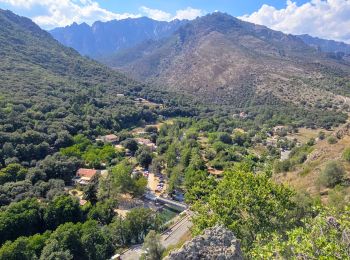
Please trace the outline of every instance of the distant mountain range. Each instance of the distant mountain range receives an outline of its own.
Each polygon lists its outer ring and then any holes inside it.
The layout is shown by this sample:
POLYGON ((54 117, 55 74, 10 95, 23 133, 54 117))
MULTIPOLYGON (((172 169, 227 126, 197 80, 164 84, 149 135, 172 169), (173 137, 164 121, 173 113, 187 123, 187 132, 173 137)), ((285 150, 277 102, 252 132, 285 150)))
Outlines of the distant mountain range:
POLYGON ((331 100, 341 104, 345 100, 340 95, 350 92, 341 85, 349 78, 350 67, 343 54, 337 51, 346 51, 346 44, 304 36, 288 35, 265 27, 242 21, 229 15, 217 12, 191 21, 158 22, 147 18, 129 19, 104 23, 98 22, 91 27, 85 24, 56 29, 51 32, 56 39, 86 55, 93 57, 111 67, 121 71, 138 80, 147 82, 167 90, 194 95, 198 98, 221 104, 234 104, 239 107, 249 105, 289 103, 300 104, 311 104, 315 106, 332 106, 331 100))
POLYGON ((139 80, 151 82, 160 87, 183 93, 193 94, 211 102, 233 104, 240 107, 262 104, 276 104, 283 102, 298 104, 306 103, 315 105, 329 103, 328 99, 344 102, 342 98, 336 95, 348 91, 342 87, 343 81, 338 81, 339 77, 349 78, 350 66, 345 60, 330 58, 328 54, 322 52, 306 44, 298 37, 271 30, 267 27, 245 22, 226 14, 215 13, 197 19, 182 26, 170 36, 157 41, 150 40, 111 56, 103 61, 108 65, 122 71, 139 80))
MULTIPOLYGON (((334 58, 306 44, 298 37, 277 32, 266 27, 244 22, 227 14, 215 13, 192 21, 175 21, 171 23, 161 23, 164 27, 154 25, 148 32, 134 29, 134 41, 124 39, 119 43, 134 42, 130 44, 120 44, 117 53, 98 57, 111 67, 146 83, 152 83, 152 87, 147 90, 148 97, 158 91, 154 98, 161 99, 160 93, 177 93, 209 103, 239 107, 262 105, 282 105, 288 103, 303 107, 342 108, 343 104, 348 103, 350 66, 345 59, 334 58), (142 38, 137 38, 137 30, 141 34, 142 38), (147 39, 150 35, 155 39, 147 39)), ((131 87, 138 84, 98 63, 83 57, 73 50, 64 47, 28 19, 16 16, 10 12, 2 11, 3 18, 0 39, 1 70, 4 76, 0 80, 6 86, 13 84, 18 87, 19 93, 31 93, 33 89, 24 87, 35 85, 36 89, 52 87, 55 92, 58 87, 83 89, 96 84, 106 86, 111 92, 115 89, 123 92, 138 88, 131 87), (44 83, 50 78, 50 84, 44 83), (7 80, 11 79, 11 84, 7 80)), ((125 20, 121 23, 132 23, 146 21, 159 24, 147 18, 125 20)), ((125 32, 125 37, 130 35, 125 32)), ((87 24, 82 26, 88 28, 87 24)))
POLYGON ((81 55, 86 55, 93 58, 98 58, 116 53, 118 51, 123 49, 132 47, 146 40, 157 40, 170 35, 182 25, 189 21, 183 20, 175 20, 171 22, 161 22, 144 17, 142 18, 117 20, 106 22, 96 22, 91 26, 85 23, 79 25, 75 23, 67 27, 54 29, 50 32, 54 38, 66 46, 71 47, 78 51, 81 55))
MULTIPOLYGON (((169 22, 158 21, 145 17, 140 18, 130 18, 122 20, 116 20, 105 22, 96 22, 91 26, 85 23, 79 24, 75 23, 69 26, 53 29, 50 32, 54 38, 66 46, 73 48, 83 55, 98 59, 112 55, 119 51, 130 48, 147 40, 158 40, 169 36, 189 21, 185 20, 176 20, 169 22)), ((296 36, 312 47, 325 52, 342 52, 346 54, 350 54, 350 45, 340 42, 330 40, 326 40, 306 35, 296 36)))

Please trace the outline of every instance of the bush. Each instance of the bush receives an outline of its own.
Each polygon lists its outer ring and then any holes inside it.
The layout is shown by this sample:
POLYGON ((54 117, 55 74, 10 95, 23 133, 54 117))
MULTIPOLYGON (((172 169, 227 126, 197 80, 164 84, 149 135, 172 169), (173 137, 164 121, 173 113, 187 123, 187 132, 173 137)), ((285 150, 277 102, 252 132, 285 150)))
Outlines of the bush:
POLYGON ((330 136, 327 141, 328 141, 329 144, 336 144, 337 142, 337 141, 336 137, 332 136, 330 136))
POLYGON ((345 174, 345 171, 343 167, 339 162, 333 161, 327 164, 325 168, 321 173, 319 177, 319 180, 320 184, 326 187, 333 187, 338 184, 341 183, 345 174))
POLYGON ((314 146, 316 142, 314 138, 310 138, 308 142, 307 143, 308 146, 314 146))
POLYGON ((325 132, 321 131, 320 131, 318 135, 318 137, 320 140, 324 140, 325 138, 325 132))
POLYGON ((329 197, 328 201, 328 205, 338 210, 339 211, 343 210, 345 206, 346 206, 348 202, 346 188, 342 186, 338 185, 328 193, 329 197))
POLYGON ((290 160, 284 160, 282 161, 276 161, 275 165, 274 166, 276 172, 279 173, 284 172, 288 172, 292 167, 293 166, 290 160))
POLYGON ((343 159, 349 162, 350 162, 350 148, 346 148, 343 153, 343 159))
POLYGON ((228 144, 232 144, 232 138, 229 134, 225 133, 223 133, 219 136, 219 140, 223 143, 228 144))

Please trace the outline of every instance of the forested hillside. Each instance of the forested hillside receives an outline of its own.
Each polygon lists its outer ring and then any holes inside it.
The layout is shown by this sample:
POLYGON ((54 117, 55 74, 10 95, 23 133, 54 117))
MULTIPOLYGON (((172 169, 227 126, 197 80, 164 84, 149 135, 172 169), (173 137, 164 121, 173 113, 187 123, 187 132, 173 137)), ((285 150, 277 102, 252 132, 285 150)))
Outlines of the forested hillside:
POLYGON ((89 59, 81 57, 76 51, 62 46, 57 42, 46 32, 41 29, 28 19, 19 17, 8 11, 0 11, 0 46, 1 70, 0 85, 1 90, 0 99, 0 120, 1 124, 0 139, 3 145, 0 163, 4 165, 13 162, 24 161, 33 166, 39 160, 69 143, 73 134, 82 133, 91 136, 97 136, 105 131, 118 130, 145 122, 153 122, 159 114, 181 113, 181 108, 172 109, 171 103, 176 104, 173 94, 170 102, 170 95, 166 96, 164 92, 153 92, 146 87, 89 59), (144 95, 167 106, 165 109, 154 109, 137 105, 134 99, 144 95))
POLYGON ((60 259, 65 260, 106 260, 117 254, 138 254, 145 259, 159 259, 189 239, 218 224, 232 231, 242 246, 242 254, 249 259, 349 259, 349 189, 350 150, 345 147, 349 142, 350 126, 346 124, 348 114, 348 63, 333 60, 309 47, 296 38, 258 26, 242 23, 237 19, 219 13, 199 19, 181 29, 170 38, 144 47, 150 51, 145 63, 140 63, 144 54, 139 50, 124 56, 124 62, 136 59, 135 72, 154 73, 154 67, 165 75, 184 79, 175 87, 169 87, 167 79, 156 87, 135 81, 92 60, 81 56, 74 50, 63 46, 30 20, 0 9, 0 260, 60 259), (228 79, 238 79, 227 84, 227 77, 211 79, 212 75, 225 75, 226 67, 238 69, 243 75, 230 70, 228 79), (191 75, 195 84, 205 84, 192 90, 186 85, 191 75), (255 68, 254 74, 248 74, 251 67, 255 68), (200 64, 199 74, 194 70, 200 64), (163 54, 170 54, 164 61, 163 54))
MULTIPOLYGON (((116 200, 108 198, 97 202, 91 195, 84 195, 89 202, 84 208, 78 198, 69 194, 67 188, 74 184, 73 179, 80 167, 96 167, 101 168, 119 163, 122 155, 116 152, 112 145, 96 144, 92 142, 97 137, 137 126, 155 122, 162 117, 196 114, 196 109, 189 108, 189 98, 165 92, 153 90, 148 86, 136 82, 96 62, 81 56, 74 50, 63 46, 30 20, 16 15, 9 11, 0 10, 0 187, 0 259, 73 259, 106 259, 114 254, 119 234, 112 239, 111 233, 120 233, 106 230, 107 225, 112 222, 116 200), (79 142, 82 155, 74 156, 61 150, 73 145, 79 142), (82 224, 76 222, 87 222, 82 224)), ((159 230, 163 222, 155 212, 147 209, 136 209, 123 219, 122 225, 129 230, 123 245, 140 242, 149 229, 159 230), (148 216, 144 221, 140 216, 148 216)), ((144 189, 144 180, 132 182, 135 192, 144 189)), ((121 217, 113 224, 116 231, 120 227, 121 217)), ((124 130, 121 139, 130 135, 124 130)), ((89 187, 94 195, 94 186, 89 187)))

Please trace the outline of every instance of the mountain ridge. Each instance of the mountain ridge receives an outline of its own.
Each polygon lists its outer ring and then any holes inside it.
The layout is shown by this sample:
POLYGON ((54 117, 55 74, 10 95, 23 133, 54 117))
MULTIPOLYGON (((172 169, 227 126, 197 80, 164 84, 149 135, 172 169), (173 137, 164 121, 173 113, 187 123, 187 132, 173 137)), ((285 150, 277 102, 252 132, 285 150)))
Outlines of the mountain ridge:
POLYGON ((323 39, 318 37, 314 37, 307 34, 302 34, 304 35, 297 35, 297 37, 301 39, 307 44, 311 46, 324 52, 342 52, 349 55, 350 53, 350 45, 343 42, 332 40, 323 39))
MULTIPOLYGON (((152 40, 159 40, 170 35, 183 25, 190 21, 184 20, 174 20, 169 22, 159 21, 146 17, 130 18, 119 20, 113 20, 105 22, 98 21, 94 22, 91 26, 84 22, 80 24, 74 23, 68 26, 55 28, 49 31, 54 37, 57 40, 63 44, 76 50, 81 54, 103 61, 107 57, 119 51, 133 47, 145 41, 152 40), (135 34, 136 30, 138 33, 138 37, 132 36, 130 40, 130 35, 135 34), (140 33, 144 30, 144 34, 140 33), (129 32, 127 35, 126 30, 129 32), (108 32, 106 33, 106 27, 108 32)), ((343 52, 350 55, 350 45, 345 43, 332 40, 328 40, 304 34, 305 35, 292 35, 299 38, 305 43, 311 47, 326 52, 343 52)), ((255 25, 262 27, 266 27, 261 25, 255 25)))
POLYGON ((174 20, 170 22, 166 22, 156 21, 146 17, 139 18, 129 18, 121 20, 114 20, 106 22, 96 21, 90 26, 85 23, 80 24, 74 23, 72 25, 60 28, 56 28, 50 31, 51 35, 58 41, 67 46, 76 49, 80 54, 89 56, 95 58, 101 57, 135 45, 149 39, 160 39, 169 35, 179 27, 187 22, 187 20, 174 20))
POLYGON ((226 14, 220 13, 215 13, 197 19, 188 23, 181 27, 172 35, 159 41, 149 41, 133 48, 119 53, 103 62, 110 66, 114 67, 139 80, 145 80, 174 91, 190 93, 203 97, 216 103, 234 103, 241 107, 253 102, 260 104, 267 102, 275 103, 281 100, 298 104, 304 102, 302 96, 307 93, 307 100, 315 106, 317 102, 313 97, 318 96, 325 100, 329 96, 337 100, 343 90, 342 86, 332 86, 333 91, 329 91, 328 83, 334 85, 333 77, 342 76, 348 77, 350 68, 348 62, 329 58, 326 53, 320 52, 311 47, 295 36, 272 30, 266 27, 245 22, 226 14))

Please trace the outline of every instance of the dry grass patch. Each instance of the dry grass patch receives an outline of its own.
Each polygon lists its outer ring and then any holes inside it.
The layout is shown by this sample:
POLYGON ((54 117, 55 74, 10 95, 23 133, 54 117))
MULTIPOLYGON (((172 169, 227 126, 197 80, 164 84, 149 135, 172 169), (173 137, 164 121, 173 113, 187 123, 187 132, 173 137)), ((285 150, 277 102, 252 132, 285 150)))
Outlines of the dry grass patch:
POLYGON ((297 190, 309 192, 313 197, 320 196, 323 202, 327 202, 329 190, 323 187, 318 184, 319 175, 329 161, 340 161, 344 166, 346 173, 346 177, 349 178, 350 176, 350 163, 349 163, 342 159, 342 154, 345 148, 350 147, 350 136, 346 136, 335 144, 331 145, 325 140, 320 141, 314 146, 314 150, 308 157, 307 161, 302 165, 298 167, 293 171, 291 171, 286 173, 276 174, 273 179, 277 182, 286 184, 297 190))
POLYGON ((324 132, 326 136, 327 136, 333 133, 333 131, 328 131, 323 129, 317 128, 319 129, 301 128, 300 128, 298 133, 290 134, 287 137, 287 138, 292 139, 297 139, 297 141, 304 144, 304 143, 308 142, 311 138, 315 138, 315 140, 318 136, 319 132, 324 132))

